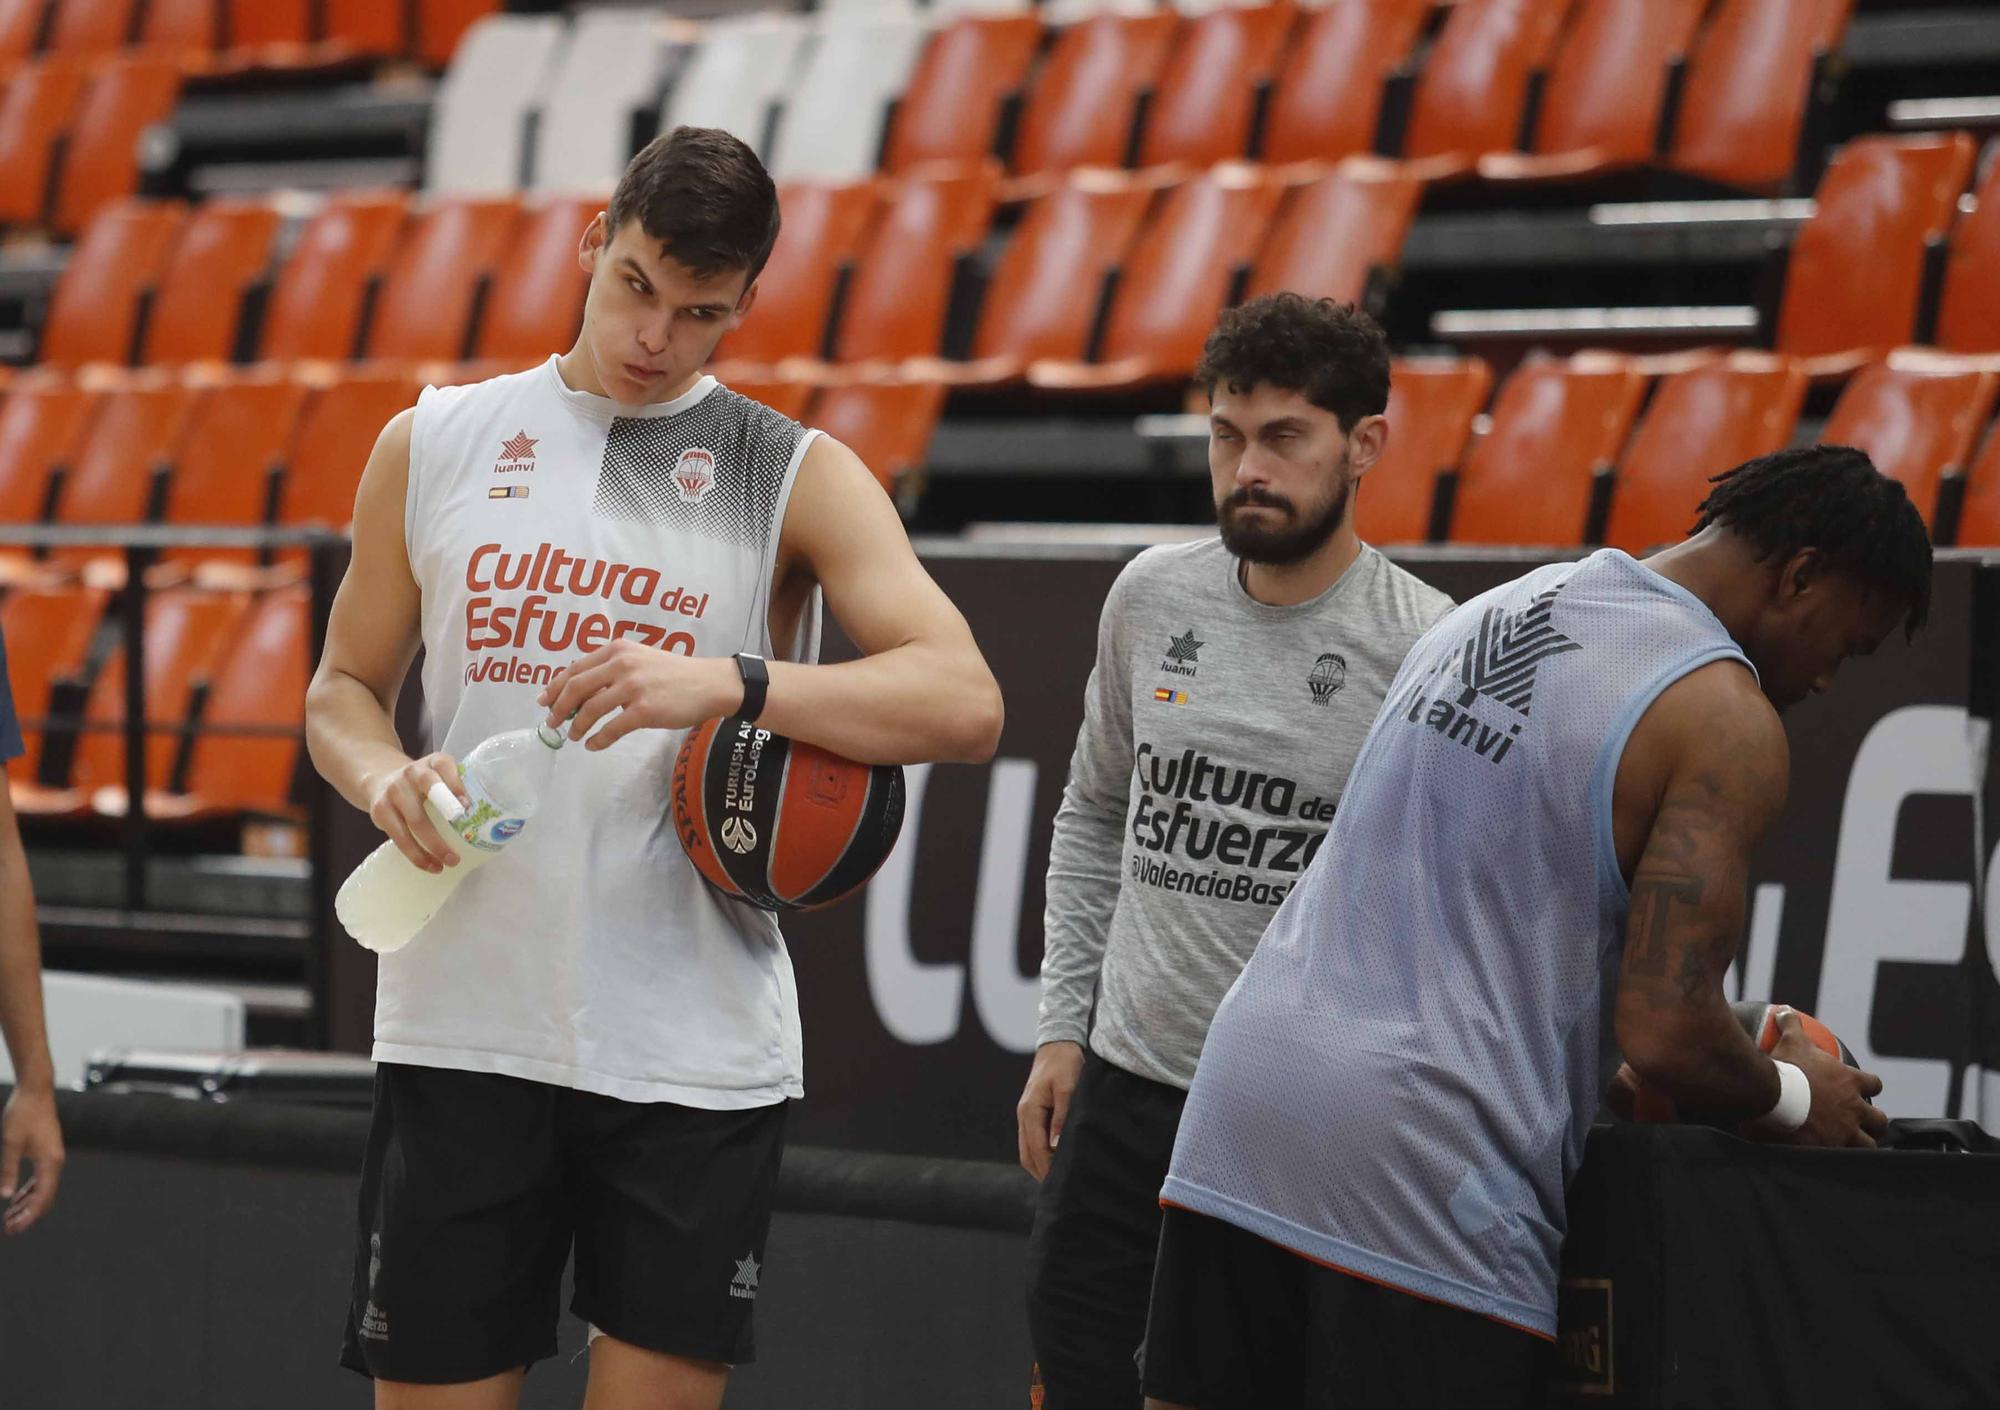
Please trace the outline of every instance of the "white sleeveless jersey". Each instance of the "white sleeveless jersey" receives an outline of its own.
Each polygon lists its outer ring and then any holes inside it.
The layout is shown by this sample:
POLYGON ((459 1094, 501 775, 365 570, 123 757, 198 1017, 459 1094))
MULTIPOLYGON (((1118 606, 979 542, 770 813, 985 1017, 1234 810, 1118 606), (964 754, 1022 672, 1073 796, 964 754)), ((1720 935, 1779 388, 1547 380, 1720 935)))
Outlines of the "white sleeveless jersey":
MULTIPOLYGON (((422 592, 423 679, 432 746, 461 759, 488 736, 539 722, 538 692, 566 664, 619 636, 688 656, 722 657, 743 650, 815 660, 819 630, 816 594, 797 641, 775 651, 767 630, 775 554, 787 501, 812 432, 705 377, 674 402, 634 409, 567 387, 553 358, 534 370, 469 386, 425 389, 414 412, 405 529, 412 570, 422 592)), ((646 729, 594 754, 573 743, 561 752, 542 808, 499 859, 467 877, 422 933, 379 965, 374 1054, 376 1060, 500 1073, 626 1099, 726 1109, 770 1104, 802 1093, 800 1030, 792 970, 774 916, 714 892, 686 858, 669 820, 670 771, 683 732, 646 729)))
POLYGON ((1617 973, 1629 896, 1613 847, 1612 792, 1619 760, 1635 722, 1666 686, 1709 661, 1747 661, 1714 614, 1689 592, 1622 553, 1606 549, 1580 562, 1545 567, 1463 604, 1427 632, 1404 663, 1358 758, 1324 848, 1284 903, 1217 1014, 1198 1064, 1163 1199, 1235 1224, 1317 1261, 1552 1336, 1566 1188, 1609 1073, 1604 1007, 1617 973))

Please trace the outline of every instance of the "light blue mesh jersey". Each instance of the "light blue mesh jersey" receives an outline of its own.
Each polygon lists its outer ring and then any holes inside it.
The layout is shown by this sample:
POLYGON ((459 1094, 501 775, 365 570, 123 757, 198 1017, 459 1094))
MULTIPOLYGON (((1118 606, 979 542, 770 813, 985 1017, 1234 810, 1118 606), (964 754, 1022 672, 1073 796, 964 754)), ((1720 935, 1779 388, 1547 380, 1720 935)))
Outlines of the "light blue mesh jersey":
POLYGON ((1163 1200, 1237 1225, 1319 1262, 1553 1336, 1565 1190, 1602 1091, 1610 1045, 1600 1031, 1622 944, 1628 889, 1616 862, 1611 829, 1611 789, 1623 745, 1644 709, 1675 679, 1718 658, 1748 662, 1713 613, 1688 591, 1614 550, 1543 568, 1458 606, 1422 637, 1403 666, 1361 751, 1323 850, 1284 903, 1216 1015, 1188 1099, 1163 1200))

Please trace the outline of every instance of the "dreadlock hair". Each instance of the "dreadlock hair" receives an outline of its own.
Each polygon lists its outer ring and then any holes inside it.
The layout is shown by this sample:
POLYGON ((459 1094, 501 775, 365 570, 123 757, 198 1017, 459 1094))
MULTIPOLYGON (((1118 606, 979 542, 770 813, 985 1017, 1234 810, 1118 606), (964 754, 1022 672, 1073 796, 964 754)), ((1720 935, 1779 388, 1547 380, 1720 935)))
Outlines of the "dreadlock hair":
POLYGON ((1333 413, 1347 432, 1365 417, 1384 413, 1390 382, 1390 351, 1383 331, 1372 317, 1352 305, 1282 291, 1254 299, 1225 311, 1207 340, 1193 380, 1212 396, 1218 383, 1243 392, 1261 384, 1302 393, 1309 402, 1333 413))
POLYGON ((1715 477, 1691 534, 1717 523, 1749 541, 1758 562, 1785 561, 1803 548, 1817 549, 1829 567, 1906 606, 1905 636, 1912 639, 1927 619, 1931 593, 1932 549, 1923 520, 1901 483, 1880 473, 1864 451, 1848 446, 1816 445, 1777 451, 1748 461, 1715 477))

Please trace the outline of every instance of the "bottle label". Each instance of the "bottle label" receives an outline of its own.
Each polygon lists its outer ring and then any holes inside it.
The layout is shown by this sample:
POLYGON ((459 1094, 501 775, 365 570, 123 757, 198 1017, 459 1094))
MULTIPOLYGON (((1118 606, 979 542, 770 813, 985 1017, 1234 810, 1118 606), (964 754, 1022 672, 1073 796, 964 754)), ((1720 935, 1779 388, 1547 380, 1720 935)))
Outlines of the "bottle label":
POLYGON ((480 796, 468 776, 462 774, 472 798, 469 808, 452 826, 469 846, 490 853, 498 853, 527 825, 524 818, 506 816, 491 800, 480 796))

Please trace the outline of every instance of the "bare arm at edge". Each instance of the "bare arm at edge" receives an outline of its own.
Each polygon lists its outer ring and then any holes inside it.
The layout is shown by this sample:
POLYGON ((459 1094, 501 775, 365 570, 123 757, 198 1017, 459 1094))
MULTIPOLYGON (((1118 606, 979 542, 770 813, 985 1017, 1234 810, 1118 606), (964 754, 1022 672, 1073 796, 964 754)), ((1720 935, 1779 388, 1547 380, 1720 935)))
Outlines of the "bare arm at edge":
POLYGON ((807 449, 787 509, 778 552, 781 574, 805 576, 825 590, 828 609, 864 656, 854 661, 821 666, 771 661, 769 698, 760 724, 863 762, 986 761, 996 749, 1004 715, 1000 692, 965 620, 920 563, 892 503, 857 456, 843 444, 822 435, 807 449))
POLYGON ((409 563, 404 527, 413 410, 404 410, 384 425, 365 467, 356 496, 350 562, 331 609, 324 651, 306 695, 306 739, 314 767, 347 801, 366 812, 414 863, 434 872, 452 855, 420 806, 429 785, 441 778, 463 797, 455 766, 441 754, 414 761, 404 753, 394 725, 394 705, 421 640, 421 596, 409 563))

